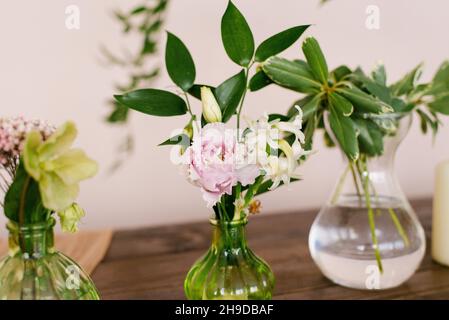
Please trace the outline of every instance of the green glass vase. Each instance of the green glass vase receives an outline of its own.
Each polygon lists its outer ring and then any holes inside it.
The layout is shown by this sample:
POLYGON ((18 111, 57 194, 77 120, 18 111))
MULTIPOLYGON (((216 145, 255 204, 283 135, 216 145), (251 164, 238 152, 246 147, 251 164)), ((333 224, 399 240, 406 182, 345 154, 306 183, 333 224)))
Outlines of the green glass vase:
POLYGON ((7 225, 9 232, 9 254, 0 261, 0 300, 99 300, 99 295, 90 277, 71 259, 54 249, 54 235, 53 228, 56 221, 51 217, 47 222, 23 225, 20 226, 10 220, 7 225))
POLYGON ((211 220, 211 224, 213 229, 211 246, 206 254, 196 262, 190 270, 184 282, 184 289, 187 298, 191 300, 266 300, 271 299, 274 287, 274 276, 268 264, 254 254, 247 245, 245 230, 247 218, 238 221, 226 222, 215 220, 211 220))

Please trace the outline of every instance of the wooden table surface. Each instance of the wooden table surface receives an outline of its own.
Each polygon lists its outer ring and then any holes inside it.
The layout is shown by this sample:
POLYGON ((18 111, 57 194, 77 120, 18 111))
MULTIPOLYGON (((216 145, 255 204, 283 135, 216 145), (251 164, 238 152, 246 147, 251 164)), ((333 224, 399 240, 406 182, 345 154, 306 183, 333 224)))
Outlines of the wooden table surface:
MULTIPOLYGON (((363 291, 344 288, 333 284, 322 275, 310 257, 307 242, 309 230, 317 211, 301 212, 251 217, 247 233, 249 244, 255 253, 264 258, 271 265, 276 278, 275 299, 449 299, 449 269, 432 262, 429 252, 431 217, 431 201, 421 200, 412 203, 426 231, 428 248, 423 263, 415 275, 403 285, 394 289, 383 291, 363 291)), ((106 257, 93 273, 93 279, 104 299, 184 299, 183 286, 184 277, 195 260, 205 253, 210 244, 211 228, 208 222, 187 224, 116 232, 106 257)))

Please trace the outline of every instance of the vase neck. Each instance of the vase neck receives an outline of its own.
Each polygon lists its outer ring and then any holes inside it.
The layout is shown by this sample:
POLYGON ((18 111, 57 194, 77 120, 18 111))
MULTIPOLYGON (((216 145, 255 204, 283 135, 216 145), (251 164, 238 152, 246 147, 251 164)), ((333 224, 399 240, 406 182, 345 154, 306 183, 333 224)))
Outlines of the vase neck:
POLYGON ((14 254, 20 251, 25 259, 34 259, 39 258, 49 253, 54 252, 54 233, 53 228, 55 224, 55 220, 51 218, 44 222, 20 225, 12 221, 7 222, 7 227, 9 231, 9 246, 10 252, 14 254))
POLYGON ((222 249, 227 249, 242 248, 246 247, 246 236, 245 227, 247 222, 247 218, 236 221, 226 222, 218 220, 210 220, 213 227, 212 246, 216 248, 217 250, 222 249))

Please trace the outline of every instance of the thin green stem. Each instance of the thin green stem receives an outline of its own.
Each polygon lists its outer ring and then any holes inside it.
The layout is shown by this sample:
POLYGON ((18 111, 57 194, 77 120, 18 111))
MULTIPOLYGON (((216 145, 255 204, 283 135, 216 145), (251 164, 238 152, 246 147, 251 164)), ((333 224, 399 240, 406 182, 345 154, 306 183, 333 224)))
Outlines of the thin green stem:
POLYGON ((240 200, 241 192, 241 185, 239 182, 235 187, 236 192, 234 201, 237 201, 237 204, 234 204, 235 208, 233 220, 236 221, 240 219, 241 213, 241 209, 238 202, 240 200))
POLYGON ((363 186, 364 188, 365 200, 368 211, 368 217, 370 228, 371 236, 376 258, 377 263, 380 273, 383 273, 383 269, 381 257, 376 232, 374 212, 371 205, 371 201, 369 187, 370 180, 369 175, 366 169, 362 167, 362 162, 367 160, 361 159, 357 162, 359 162, 358 171, 361 181, 364 181, 363 186), (365 178, 363 176, 365 171, 365 178))
POLYGON ((371 203, 369 191, 369 176, 366 177, 365 186, 365 195, 366 203, 368 210, 368 216, 371 233, 372 240, 376 258, 380 273, 383 273, 383 268, 379 249, 378 245, 378 241, 376 233, 376 229, 375 222, 374 213, 371 206, 371 203))
POLYGON ((194 122, 197 129, 199 131, 198 125, 196 121, 196 116, 193 114, 189 98, 188 99, 188 94, 184 91, 183 91, 186 101, 187 108, 188 112, 191 116, 191 121, 193 121, 194 122))
POLYGON ((26 196, 31 179, 30 175, 29 177, 28 175, 25 180, 24 185, 22 191, 20 195, 19 214, 19 227, 25 224, 25 206, 26 196))
POLYGON ((341 194, 342 189, 344 184, 344 182, 349 171, 351 166, 351 163, 348 163, 348 165, 340 178, 337 185, 336 190, 332 198, 331 203, 332 205, 336 204, 341 194))
POLYGON ((398 232, 402 238, 406 247, 408 247, 410 243, 408 237, 399 220, 394 209, 390 208, 388 209, 392 220, 398 232))
MULTIPOLYGON (((390 207, 388 210, 390 214, 390 216, 397 230, 397 231, 403 240, 406 247, 410 246, 409 245, 409 241, 408 237, 399 220, 394 209, 390 207)), ((375 197, 376 201, 379 207, 379 197, 375 187, 371 180, 370 181, 370 185, 375 197)), ((378 216, 381 214, 381 210, 377 208, 376 212, 378 216)), ((366 163, 366 171, 368 171, 368 167, 366 163)))
POLYGON ((349 164, 351 171, 354 183, 359 200, 361 203, 361 199, 362 197, 361 192, 357 178, 356 173, 354 169, 354 163, 350 162, 349 164))
POLYGON ((254 61, 250 61, 252 62, 245 68, 245 81, 246 81, 244 93, 243 93, 237 113, 237 132, 239 136, 239 140, 240 138, 240 122, 241 114, 243 106, 246 96, 248 90, 249 82, 249 71, 253 65, 254 63, 254 61))

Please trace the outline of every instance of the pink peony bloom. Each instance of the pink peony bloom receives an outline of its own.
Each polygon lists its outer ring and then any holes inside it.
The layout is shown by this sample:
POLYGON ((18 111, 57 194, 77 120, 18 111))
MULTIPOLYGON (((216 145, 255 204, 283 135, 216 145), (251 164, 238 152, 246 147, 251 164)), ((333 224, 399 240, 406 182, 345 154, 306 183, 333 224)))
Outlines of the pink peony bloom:
POLYGON ((232 194, 232 188, 240 182, 243 186, 254 183, 256 178, 260 175, 259 167, 255 164, 249 164, 247 160, 245 146, 237 141, 235 131, 226 129, 224 123, 211 123, 203 127, 200 133, 195 136, 191 145, 184 154, 187 168, 186 172, 189 180, 195 185, 200 187, 208 207, 214 206, 224 194, 232 194))

